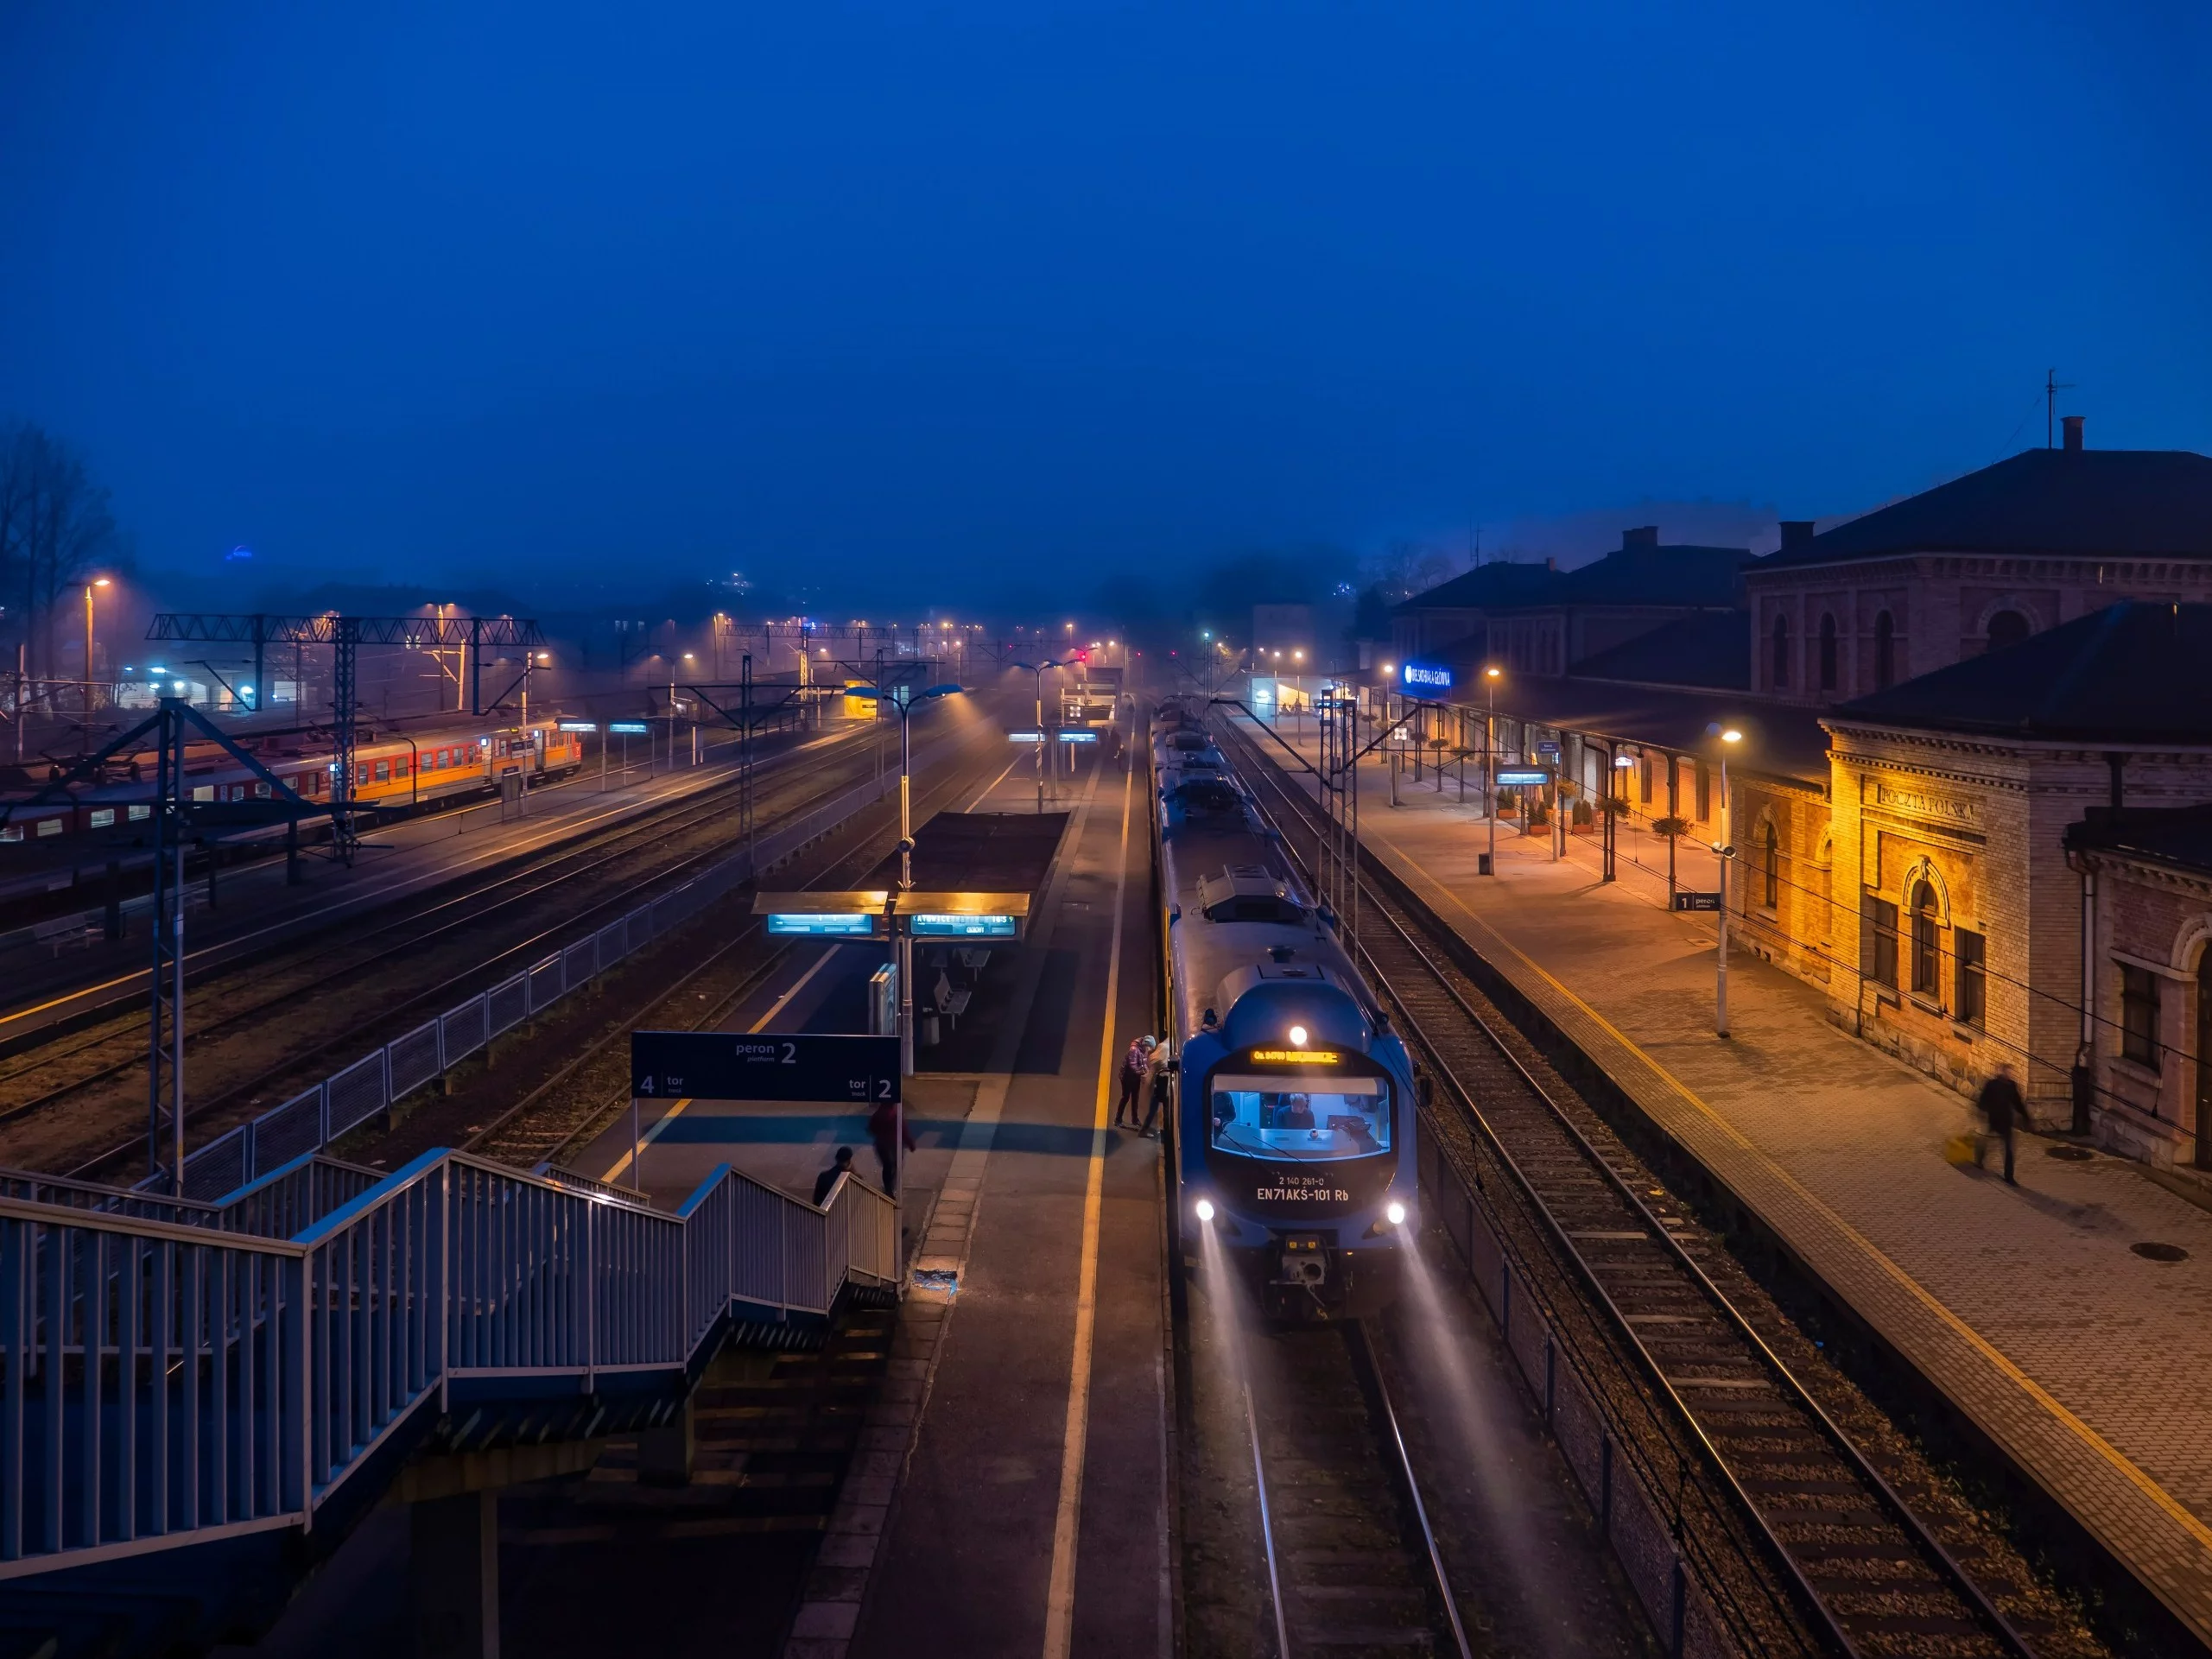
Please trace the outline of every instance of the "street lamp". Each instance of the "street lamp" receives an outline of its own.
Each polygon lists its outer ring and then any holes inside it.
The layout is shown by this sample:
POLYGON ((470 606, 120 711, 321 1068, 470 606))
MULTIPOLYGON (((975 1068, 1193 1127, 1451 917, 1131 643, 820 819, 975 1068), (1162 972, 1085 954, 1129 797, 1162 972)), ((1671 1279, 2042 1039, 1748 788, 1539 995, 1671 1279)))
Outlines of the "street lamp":
MULTIPOLYGON (((1010 665, 1016 668, 1032 673, 1036 698, 1036 716, 1040 737, 1039 748, 1041 751, 1050 751, 1055 748, 1052 731, 1044 725, 1042 712, 1042 674, 1048 669, 1055 670, 1065 665, 1062 662, 1048 660, 1036 664, 1017 662, 1010 665)), ((1043 808, 1045 791, 1045 769, 1049 757, 1056 768, 1056 754, 1049 756, 1041 752, 1036 763, 1037 794, 1036 810, 1040 815, 1043 808)))
POLYGON ((1720 739, 1721 820, 1722 839, 1711 844, 1718 862, 1720 879, 1716 963, 1716 1036, 1728 1038, 1727 989, 1729 862, 1735 855, 1735 849, 1728 838, 1731 827, 1727 775, 1728 747, 1741 741, 1743 733, 1733 727, 1724 728, 1716 723, 1708 725, 1708 735, 1720 739))
MULTIPOLYGON (((911 857, 914 846, 910 820, 910 718, 915 705, 962 691, 957 683, 946 682, 917 690, 910 687, 898 687, 888 692, 875 687, 854 688, 847 693, 890 703, 899 716, 902 728, 900 788, 899 890, 910 891, 913 886, 911 857)), ((902 1076, 913 1074, 914 1068, 914 1023, 911 976, 911 938, 909 927, 895 915, 893 921, 899 1002, 899 1029, 902 1076)), ((894 1144, 903 1147, 903 1123, 894 1144)))
POLYGON ((1487 872, 1495 877, 1497 812, 1495 796, 1495 691, 1503 672, 1494 665, 1484 669, 1488 701, 1486 725, 1486 782, 1485 800, 1488 826, 1489 851, 1487 863, 1487 872))
POLYGON ((94 623, 93 589, 111 586, 111 579, 101 577, 88 581, 84 589, 85 611, 85 661, 86 707, 89 714, 94 705, 94 623))

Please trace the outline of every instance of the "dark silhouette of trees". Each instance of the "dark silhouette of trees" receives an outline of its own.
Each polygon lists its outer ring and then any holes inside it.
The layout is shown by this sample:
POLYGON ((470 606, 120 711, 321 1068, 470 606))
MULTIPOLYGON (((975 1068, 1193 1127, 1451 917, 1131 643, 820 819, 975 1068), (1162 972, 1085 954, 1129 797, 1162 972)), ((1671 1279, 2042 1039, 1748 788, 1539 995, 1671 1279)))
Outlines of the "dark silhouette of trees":
POLYGON ((33 422, 0 427, 0 639, 5 639, 10 670, 22 646, 26 667, 33 677, 62 678, 57 640, 63 637, 79 580, 118 556, 123 546, 106 489, 96 482, 73 447, 33 422))

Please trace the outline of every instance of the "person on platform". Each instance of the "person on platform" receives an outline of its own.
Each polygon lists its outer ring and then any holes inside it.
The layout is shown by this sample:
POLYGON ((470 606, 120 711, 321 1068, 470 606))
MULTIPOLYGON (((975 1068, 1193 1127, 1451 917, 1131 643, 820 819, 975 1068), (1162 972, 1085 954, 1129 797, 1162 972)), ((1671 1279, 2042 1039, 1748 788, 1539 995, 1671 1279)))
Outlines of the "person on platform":
POLYGON ((1153 1136, 1168 1105, 1175 1063, 1163 1052, 1151 1058, 1150 1072, 1150 1080, 1146 1109, 1139 1131, 1140 1138, 1153 1136))
POLYGON ((851 1171, 854 1150, 849 1146, 840 1146, 836 1149, 833 1162, 818 1174, 814 1190, 813 1203, 818 1207, 823 1205, 839 1177, 851 1171))
POLYGON ((910 1131, 905 1130, 899 1103, 888 1101, 878 1106, 869 1120, 869 1131, 881 1166, 881 1184, 885 1194, 895 1198, 897 1191, 898 1152, 902 1138, 904 1149, 911 1152, 917 1145, 910 1131))
POLYGON ((1125 1054, 1120 1073, 1120 1091, 1113 1124, 1119 1128, 1125 1118, 1133 1127, 1136 1124, 1146 1080, 1150 1068, 1150 1055, 1157 1045, 1155 1038, 1145 1034, 1133 1041, 1125 1054))
POLYGON ((2003 1152, 2003 1177, 2007 1184, 2015 1184, 2014 1167, 2015 1162, 2014 1128, 2017 1117, 2025 1111, 2025 1103, 2010 1064, 2000 1065, 1993 1076, 1984 1084, 1976 1102, 1985 1118, 1989 1134, 1980 1152, 1986 1155, 1989 1140, 2001 1142, 2003 1152))

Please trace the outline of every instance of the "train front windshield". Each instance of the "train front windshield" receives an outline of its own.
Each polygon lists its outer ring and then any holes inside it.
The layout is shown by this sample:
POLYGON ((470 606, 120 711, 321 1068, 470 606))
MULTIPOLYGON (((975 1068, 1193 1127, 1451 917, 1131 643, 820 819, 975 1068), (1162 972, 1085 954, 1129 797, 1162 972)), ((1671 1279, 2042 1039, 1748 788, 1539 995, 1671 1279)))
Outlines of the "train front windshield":
POLYGON ((1212 1081, 1212 1146, 1221 1151, 1250 1156, 1315 1162, 1366 1156, 1391 1149, 1391 1117, 1389 1083, 1382 1078, 1217 1075, 1212 1081))

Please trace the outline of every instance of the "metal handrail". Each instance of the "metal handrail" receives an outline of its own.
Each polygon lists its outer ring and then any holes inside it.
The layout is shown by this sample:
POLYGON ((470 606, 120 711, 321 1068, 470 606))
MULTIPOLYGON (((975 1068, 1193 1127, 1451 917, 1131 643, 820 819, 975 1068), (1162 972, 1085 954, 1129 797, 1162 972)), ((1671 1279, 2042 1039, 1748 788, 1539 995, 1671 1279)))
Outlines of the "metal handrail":
POLYGON ((317 1510, 381 1447, 420 1419, 416 1409, 460 1380, 496 1396, 504 1378, 535 1397, 548 1380, 629 1371, 686 1387, 731 1316, 827 1315, 847 1284, 894 1285, 901 1274, 894 1206, 865 1181, 840 1181, 821 1207, 721 1166, 672 1215, 440 1149, 353 1191, 368 1171, 307 1154, 234 1194, 215 1219, 187 1205, 187 1221, 120 1209, 0 1196, 0 1580, 261 1528, 311 1526, 317 1510), (288 1237, 260 1231, 286 1214, 306 1218, 288 1237))

